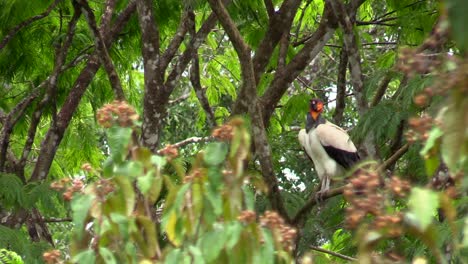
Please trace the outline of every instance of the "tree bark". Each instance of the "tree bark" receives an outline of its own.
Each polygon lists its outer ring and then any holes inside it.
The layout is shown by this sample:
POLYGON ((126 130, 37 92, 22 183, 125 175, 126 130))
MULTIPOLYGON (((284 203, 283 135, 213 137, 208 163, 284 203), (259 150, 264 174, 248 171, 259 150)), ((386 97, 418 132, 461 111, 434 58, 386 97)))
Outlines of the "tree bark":
MULTIPOLYGON (((98 55, 95 51, 89 59, 86 65, 76 80, 60 111, 57 116, 57 122, 51 125, 44 139, 41 144, 41 148, 38 159, 34 168, 30 181, 37 181, 44 180, 47 176, 49 171, 58 147, 71 120, 75 111, 79 104, 83 95, 96 73, 100 66, 98 55)), ((132 1, 116 20, 113 27, 110 30, 104 37, 106 45, 110 45, 111 42, 116 39, 118 35, 132 15, 136 8, 136 4, 132 1)))

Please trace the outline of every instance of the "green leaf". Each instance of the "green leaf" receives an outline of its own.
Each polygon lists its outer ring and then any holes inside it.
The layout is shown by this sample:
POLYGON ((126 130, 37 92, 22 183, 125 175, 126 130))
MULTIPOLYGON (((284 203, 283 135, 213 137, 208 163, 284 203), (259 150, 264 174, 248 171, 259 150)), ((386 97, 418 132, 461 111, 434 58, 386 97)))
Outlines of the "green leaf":
POLYGON ((124 151, 130 141, 132 130, 131 128, 125 127, 114 126, 110 128, 109 127, 107 135, 107 139, 111 154, 115 161, 121 161, 126 153, 124 151))
POLYGON ((99 252, 103 259, 106 264, 117 264, 117 262, 115 258, 113 253, 107 248, 103 247, 100 247, 99 250, 99 252))
POLYGON ((463 232, 463 236, 462 247, 467 248, 468 248, 468 217, 465 217, 464 220, 463 232))
POLYGON ((243 226, 238 222, 232 222, 231 224, 227 226, 226 232, 227 238, 228 236, 226 243, 226 248, 227 250, 231 250, 238 242, 240 238, 243 226))
POLYGON ((85 195, 75 195, 72 200, 71 204, 72 214, 76 232, 76 233, 80 238, 83 234, 84 224, 85 220, 88 215, 89 210, 95 197, 91 194, 87 194, 85 195))
POLYGON ((436 146, 436 144, 438 141, 443 135, 444 134, 442 130, 438 127, 435 127, 430 131, 429 136, 424 147, 421 151, 420 154, 423 156, 425 156, 432 148, 436 146))
POLYGON ((204 160, 207 165, 211 166, 215 166, 219 165, 224 161, 226 156, 228 152, 228 147, 225 143, 219 142, 212 142, 206 146, 205 151, 204 160))
POLYGON ((224 247, 225 243, 227 237, 223 230, 215 230, 217 231, 212 231, 204 234, 204 235, 201 239, 201 247, 203 254, 204 257, 207 262, 211 262, 215 261, 221 252, 221 251, 224 247))
POLYGON ((166 257, 164 261, 164 262, 169 264, 176 263, 182 263, 183 257, 183 252, 181 251, 182 250, 177 248, 173 250, 169 252, 169 253, 166 257))
POLYGON ((147 172, 146 175, 137 178, 137 185, 143 194, 144 195, 146 195, 152 186, 153 182, 153 181, 155 178, 155 174, 153 170, 147 172))
POLYGON ((147 194, 147 199, 148 199, 150 203, 154 203, 159 197, 160 196, 163 184, 163 178, 161 177, 157 177, 157 176, 153 178, 151 187, 150 188, 147 194))
POLYGON ((163 168, 167 162, 165 158, 165 157, 157 155, 152 155, 151 158, 151 163, 158 167, 159 168, 163 168))
POLYGON ((437 193, 431 190, 416 187, 411 190, 411 192, 408 203, 410 211, 406 214, 406 218, 409 220, 412 225, 416 227, 419 231, 424 232, 427 228, 432 222, 437 209, 439 205, 439 198, 437 193))
POLYGON ((379 68, 390 69, 388 68, 392 67, 395 61, 396 54, 395 51, 390 51, 380 56, 377 60, 377 66, 379 66, 379 68))
POLYGON ((128 178, 129 177, 121 176, 117 176, 119 177, 115 177, 115 181, 120 188, 121 192, 121 194, 123 197, 125 202, 125 206, 127 215, 131 215, 134 208, 135 201, 136 197, 135 196, 135 192, 131 182, 128 178))
POLYGON ((203 257, 202 250, 201 252, 200 248, 190 245, 188 248, 189 251, 193 257, 193 263, 196 264, 202 264, 206 263, 203 257))
POLYGON ((110 218, 112 222, 117 224, 119 228, 119 233, 125 241, 126 240, 127 240, 129 236, 130 231, 134 231, 133 230, 129 230, 130 225, 129 224, 129 220, 131 219, 133 222, 133 218, 130 218, 127 216, 122 214, 116 213, 111 213, 110 216, 110 218))
POLYGON ((244 185, 242 188, 244 193, 244 200, 246 207, 246 209, 251 210, 255 210, 255 195, 254 193, 249 186, 244 185))
POLYGON ((430 132, 428 138, 424 147, 419 154, 425 158, 425 163, 426 173, 428 177, 432 177, 432 176, 440 165, 439 153, 439 149, 441 141, 441 139, 444 134, 442 130, 438 127, 434 127, 430 132))
POLYGON ((272 235, 270 231, 266 229, 262 229, 262 237, 264 241, 264 242, 261 247, 260 254, 261 255, 255 255, 255 257, 259 257, 259 259, 254 259, 254 263, 275 263, 274 258, 275 254, 274 253, 274 240, 272 235))
POLYGON ((446 3, 448 11, 450 24, 451 24, 453 34, 451 35, 457 43, 457 45, 461 50, 468 51, 468 35, 466 32, 466 25, 468 25, 468 16, 465 14, 468 14, 468 3, 464 0, 447 0, 446 3))
POLYGON ((90 249, 83 251, 78 254, 72 258, 72 262, 74 263, 83 264, 95 263, 96 258, 94 250, 90 249))

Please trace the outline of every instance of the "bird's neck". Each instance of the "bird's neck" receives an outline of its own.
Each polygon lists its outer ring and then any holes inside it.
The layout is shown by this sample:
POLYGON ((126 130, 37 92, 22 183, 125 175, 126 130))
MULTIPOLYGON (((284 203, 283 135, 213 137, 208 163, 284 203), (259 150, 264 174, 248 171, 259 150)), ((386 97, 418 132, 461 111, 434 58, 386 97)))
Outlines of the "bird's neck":
POLYGON ((322 124, 326 122, 326 121, 321 115, 321 113, 313 112, 309 112, 308 114, 307 112, 306 128, 306 132, 308 132, 312 129, 316 128, 319 124, 322 124))

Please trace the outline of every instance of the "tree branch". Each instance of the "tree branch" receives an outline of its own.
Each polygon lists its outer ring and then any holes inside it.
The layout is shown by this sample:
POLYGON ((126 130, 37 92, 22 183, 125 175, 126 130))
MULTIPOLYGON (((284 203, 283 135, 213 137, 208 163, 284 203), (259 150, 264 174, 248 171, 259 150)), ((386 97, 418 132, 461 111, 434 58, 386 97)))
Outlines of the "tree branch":
POLYGON ((271 0, 264 0, 265 8, 266 6, 267 13, 270 19, 272 19, 274 17, 275 13, 274 6, 271 0))
POLYGON ((331 10, 328 4, 326 4, 324 9, 323 18, 318 28, 304 46, 290 62, 283 69, 276 72, 273 80, 270 85, 260 99, 262 105, 264 122, 267 123, 274 111, 276 105, 288 88, 290 83, 305 69, 310 62, 322 49, 328 40, 332 37, 337 25, 334 22, 331 10))
POLYGON ((20 30, 34 22, 43 18, 47 17, 51 12, 57 5, 61 0, 55 0, 44 12, 38 15, 32 17, 22 22, 10 30, 0 43, 0 50, 2 50, 8 43, 20 30))
POLYGON ((256 154, 258 155, 263 176, 269 188, 268 197, 271 203, 273 209, 277 211, 284 219, 290 220, 281 197, 278 181, 274 173, 271 157, 271 151, 268 142, 262 116, 262 109, 258 101, 254 68, 250 53, 250 49, 244 41, 237 28, 228 13, 226 9, 220 0, 209 0, 210 5, 217 16, 225 31, 228 35, 236 51, 240 61, 242 77, 243 81, 239 97, 246 96, 238 100, 247 104, 249 113, 252 121, 252 136, 256 154))
POLYGON ((3 127, 0 134, 0 171, 4 171, 4 167, 11 133, 15 125, 23 115, 26 109, 40 94, 40 89, 34 89, 30 94, 30 95, 25 98, 13 108, 5 118, 3 127))
POLYGON ((278 64, 277 68, 280 69, 284 68, 286 64, 286 60, 289 46, 289 33, 287 32, 285 32, 281 38, 280 43, 279 53, 278 60, 278 64))
POLYGON ((393 78, 393 76, 390 72, 388 73, 387 73, 381 81, 379 86, 371 102, 370 106, 371 108, 376 106, 381 100, 383 97, 384 96, 389 84, 393 78))
MULTIPOLYGON (((202 143, 214 140, 214 138, 210 136, 206 137, 192 137, 188 138, 176 143, 173 144, 169 144, 173 147, 178 148, 183 147, 189 144, 196 143, 202 143)), ((164 149, 160 149, 155 153, 160 154, 165 149, 163 148, 164 149)))
MULTIPOLYGON (((210 105, 205 93, 205 89, 202 88, 200 79, 200 75, 199 56, 197 50, 192 50, 192 66, 190 69, 190 80, 200 104, 204 110, 207 116, 207 120, 210 127, 214 127, 216 125, 216 121, 214 113, 210 105)), ((193 11, 188 12, 189 20, 189 32, 193 40, 195 37, 195 15, 193 11)))
MULTIPOLYGON (((94 36, 95 40, 96 46, 99 52, 99 57, 104 68, 108 76, 110 82, 115 94, 117 100, 125 100, 125 97, 121 83, 110 56, 102 35, 104 28, 108 27, 108 24, 104 24, 100 31, 97 26, 96 19, 92 10, 88 4, 87 0, 77 0, 81 7, 82 11, 84 14, 87 22, 94 36)), ((105 19, 108 19, 112 16, 107 13, 112 14, 115 7, 115 0, 110 0, 110 4, 114 4, 106 7, 105 19)))
POLYGON ((379 166, 378 171, 383 171, 389 168, 394 164, 408 151, 410 144, 408 143, 406 143, 384 162, 379 166))
POLYGON ((188 27, 187 22, 188 24, 188 16, 186 12, 184 12, 181 17, 178 28, 175 35, 172 39, 169 45, 161 57, 160 66, 163 71, 165 71, 170 62, 174 57, 181 44, 184 39, 186 32, 187 34, 188 27))
MULTIPOLYGON (((38 104, 31 118, 27 136, 18 165, 17 171, 24 177, 24 168, 32 147, 38 126, 43 113, 43 109, 47 103, 56 98, 56 84, 66 59, 66 56, 71 45, 78 20, 81 15, 80 8, 76 8, 72 18, 69 23, 66 35, 65 40, 61 47, 57 52, 53 71, 50 76, 46 81, 47 89, 46 95, 38 104)), ((54 116, 53 122, 56 123, 56 101, 53 102, 54 116)))
POLYGON ((311 249, 316 251, 328 254, 342 259, 352 261, 357 261, 358 259, 345 255, 335 252, 325 249, 318 247, 313 246, 309 246, 311 249))
POLYGON ((326 0, 326 2, 330 4, 341 27, 343 28, 344 34, 343 38, 349 60, 349 64, 351 75, 351 82, 352 82, 357 103, 358 112, 362 115, 366 112, 368 108, 365 96, 363 89, 363 76, 361 66, 361 61, 356 39, 353 29, 353 24, 355 12, 349 12, 354 14, 351 16, 349 15, 344 4, 338 0, 326 0))
POLYGON ((337 89, 336 102, 336 106, 335 111, 333 117, 334 122, 339 125, 342 121, 345 107, 346 85, 346 75, 348 63, 348 57, 345 49, 340 50, 340 61, 338 66, 337 89))
MULTIPOLYGON (((87 63, 78 76, 60 111, 57 116, 57 122, 50 127, 44 139, 41 144, 41 149, 35 166, 30 179, 31 182, 46 179, 58 147, 78 105, 89 84, 92 80, 100 66, 98 56, 95 51, 90 57, 87 63)), ((107 32, 103 36, 107 46, 115 40, 136 9, 136 2, 132 0, 116 19, 111 29, 107 32)))
MULTIPOLYGON (((256 83, 258 83, 267 65, 276 46, 279 42, 284 34, 289 34, 295 14, 296 14, 301 2, 300 0, 285 0, 282 4, 279 10, 271 19, 267 30, 264 37, 258 47, 253 60, 253 64, 256 83)), ((234 107, 234 113, 242 113, 247 107, 245 106, 241 105, 234 107), (241 109, 237 108, 241 107, 241 109)), ((242 94, 241 90, 240 94, 242 94)))

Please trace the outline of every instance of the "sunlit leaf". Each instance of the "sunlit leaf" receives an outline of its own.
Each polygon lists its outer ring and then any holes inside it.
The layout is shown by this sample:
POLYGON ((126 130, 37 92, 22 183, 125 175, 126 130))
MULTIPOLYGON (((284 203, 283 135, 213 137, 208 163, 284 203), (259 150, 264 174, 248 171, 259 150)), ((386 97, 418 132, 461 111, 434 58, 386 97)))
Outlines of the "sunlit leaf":
POLYGON ((219 142, 212 142, 206 146, 205 151, 204 161, 209 165, 212 166, 216 166, 220 164, 224 161, 226 156, 228 152, 228 147, 225 143, 219 142))
POLYGON ((115 258, 113 253, 112 252, 112 251, 105 247, 100 247, 99 249, 99 253, 102 257, 105 263, 108 264, 116 264, 117 262, 116 258, 115 258))
POLYGON ((108 140, 109 147, 111 151, 112 156, 116 159, 121 159, 126 154, 124 150, 127 146, 130 140, 132 131, 131 128, 126 127, 122 127, 114 126, 107 130, 108 134, 107 138, 108 140))
POLYGON ((200 241, 203 254, 203 255, 207 262, 211 262, 216 260, 216 259, 219 255, 224 247, 227 236, 222 230, 213 230, 215 231, 208 232, 204 234, 200 241))
POLYGON ((153 172, 152 170, 148 172, 143 176, 137 178, 137 183, 138 187, 145 196, 153 185, 153 180, 155 179, 154 170, 153 172))
POLYGON ((84 251, 83 251, 74 256, 72 260, 75 263, 82 264, 95 263, 95 259, 96 259, 95 253, 93 249, 89 249, 84 251))
POLYGON ((466 34, 466 25, 468 25, 468 18, 466 15, 468 12, 468 3, 464 0, 447 0, 446 3, 449 15, 449 18, 453 32, 453 36, 456 41, 459 48, 465 51, 468 51, 468 34, 466 34))
POLYGON ((171 211, 166 218, 165 225, 165 231, 167 235, 169 240, 176 246, 178 246, 180 243, 180 239, 176 231, 176 227, 178 219, 177 214, 175 211, 176 210, 171 210, 171 211))
POLYGON ((463 237, 462 246, 466 248, 468 248, 468 217, 466 217, 464 218, 463 233, 463 237))
POLYGON ((416 187, 411 190, 411 192, 408 203, 410 211, 405 216, 410 222, 413 225, 422 232, 424 232, 434 219, 434 216, 439 205, 439 198, 437 193, 433 191, 428 189, 424 189, 416 187))
POLYGON ((73 198, 71 203, 72 215, 76 230, 78 231, 76 235, 81 236, 83 235, 82 231, 84 228, 84 224, 86 217, 87 217, 93 201, 95 197, 90 194, 86 194, 88 195, 75 195, 73 198))

